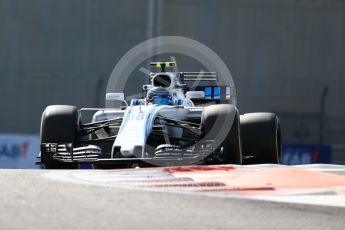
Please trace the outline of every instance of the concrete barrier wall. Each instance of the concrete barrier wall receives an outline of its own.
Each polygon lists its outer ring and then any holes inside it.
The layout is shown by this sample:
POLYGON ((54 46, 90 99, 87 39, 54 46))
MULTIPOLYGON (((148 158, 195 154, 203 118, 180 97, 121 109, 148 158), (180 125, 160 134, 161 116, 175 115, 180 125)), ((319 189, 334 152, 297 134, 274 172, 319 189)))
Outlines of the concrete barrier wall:
POLYGON ((41 0, 30 1, 22 0, 0 0, 0 76, 1 132, 39 133, 40 114, 45 106, 51 104, 73 104, 79 106, 101 106, 104 90, 104 84, 117 61, 132 47, 150 36, 163 35, 178 35, 193 38, 205 44, 219 54, 230 68, 237 84, 240 112, 271 111, 281 114, 285 140, 289 142, 318 143, 319 139, 320 108, 321 94, 325 87, 330 88, 325 103, 326 112, 323 138, 325 143, 343 144, 345 139, 345 93, 343 89, 345 85, 345 1, 331 0, 274 1, 270 0, 228 0, 199 1, 193 0, 158 1, 128 0, 117 1, 41 0), (147 23, 150 18, 156 19, 157 23, 147 23))

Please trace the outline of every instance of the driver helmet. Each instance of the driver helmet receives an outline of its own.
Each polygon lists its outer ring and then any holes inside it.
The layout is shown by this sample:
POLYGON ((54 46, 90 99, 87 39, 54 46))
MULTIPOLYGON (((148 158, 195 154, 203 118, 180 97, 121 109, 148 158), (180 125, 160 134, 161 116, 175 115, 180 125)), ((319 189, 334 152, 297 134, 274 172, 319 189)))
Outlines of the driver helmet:
POLYGON ((169 90, 163 87, 156 87, 149 90, 146 97, 149 103, 160 105, 171 105, 172 103, 172 95, 169 90))

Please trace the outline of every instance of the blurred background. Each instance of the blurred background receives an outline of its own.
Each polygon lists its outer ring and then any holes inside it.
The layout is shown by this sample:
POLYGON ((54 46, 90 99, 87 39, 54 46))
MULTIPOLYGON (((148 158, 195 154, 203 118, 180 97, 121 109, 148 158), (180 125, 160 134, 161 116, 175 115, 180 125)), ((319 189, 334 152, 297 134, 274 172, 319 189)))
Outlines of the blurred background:
MULTIPOLYGON (((147 39, 161 35, 184 36, 199 41, 215 51, 223 60, 231 71, 237 87, 238 105, 241 113, 263 111, 271 111, 279 114, 283 132, 284 152, 282 159, 284 164, 323 163, 345 164, 345 0, 176 0, 172 1, 158 0, 0 0, 0 167, 32 167, 32 162, 39 148, 39 133, 41 113, 48 104, 68 104, 83 107, 103 107, 106 84, 112 70, 121 57, 134 46, 147 39)), ((179 69, 186 71, 194 71, 199 69, 179 69)))

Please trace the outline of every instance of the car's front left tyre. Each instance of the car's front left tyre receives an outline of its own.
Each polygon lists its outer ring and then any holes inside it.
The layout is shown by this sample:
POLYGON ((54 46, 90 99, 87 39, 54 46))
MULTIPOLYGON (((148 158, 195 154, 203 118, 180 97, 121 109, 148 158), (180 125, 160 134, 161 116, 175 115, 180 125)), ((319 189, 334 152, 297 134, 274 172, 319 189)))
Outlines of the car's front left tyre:
POLYGON ((229 164, 242 164, 242 152, 241 139, 239 117, 239 113, 236 106, 228 104, 221 104, 217 105, 213 105, 205 107, 201 117, 201 129, 204 134, 204 138, 216 142, 217 151, 221 150, 222 163, 229 164))

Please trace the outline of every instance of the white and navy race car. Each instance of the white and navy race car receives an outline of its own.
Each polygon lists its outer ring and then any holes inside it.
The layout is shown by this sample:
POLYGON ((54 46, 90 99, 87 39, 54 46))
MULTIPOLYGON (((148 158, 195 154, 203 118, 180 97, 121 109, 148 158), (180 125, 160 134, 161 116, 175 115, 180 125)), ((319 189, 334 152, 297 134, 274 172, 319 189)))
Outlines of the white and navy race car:
POLYGON ((184 165, 197 164, 236 164, 279 163, 281 147, 281 134, 279 120, 274 113, 252 113, 240 115, 236 105, 231 103, 230 86, 219 85, 216 72, 167 72, 166 68, 176 66, 175 62, 155 62, 150 65, 161 68, 159 72, 153 72, 149 74, 150 84, 142 86, 143 94, 141 98, 126 101, 123 93, 106 93, 106 99, 123 102, 118 108, 110 108, 98 109, 93 115, 92 122, 84 123, 81 115, 84 111, 93 110, 87 108, 79 109, 73 106, 65 105, 52 105, 47 107, 42 114, 40 139, 41 137, 40 153, 37 161, 45 168, 76 168, 87 165, 96 168, 113 168, 184 165), (194 84, 199 82, 203 84, 194 84))

